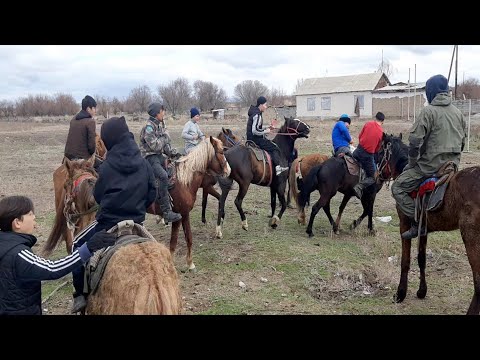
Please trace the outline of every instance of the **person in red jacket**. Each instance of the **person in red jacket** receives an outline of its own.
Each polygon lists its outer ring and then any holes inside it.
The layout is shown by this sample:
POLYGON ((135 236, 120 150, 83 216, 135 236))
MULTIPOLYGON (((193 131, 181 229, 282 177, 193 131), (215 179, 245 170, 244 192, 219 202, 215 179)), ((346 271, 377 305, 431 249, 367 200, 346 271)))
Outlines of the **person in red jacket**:
POLYGON ((375 183, 374 174, 375 176, 375 169, 374 154, 380 150, 383 137, 383 131, 382 127, 385 117, 382 112, 378 112, 375 117, 375 119, 366 123, 359 134, 359 144, 356 150, 354 151, 353 156, 359 163, 366 173, 366 177, 353 188, 356 196, 361 199, 364 190, 375 183))

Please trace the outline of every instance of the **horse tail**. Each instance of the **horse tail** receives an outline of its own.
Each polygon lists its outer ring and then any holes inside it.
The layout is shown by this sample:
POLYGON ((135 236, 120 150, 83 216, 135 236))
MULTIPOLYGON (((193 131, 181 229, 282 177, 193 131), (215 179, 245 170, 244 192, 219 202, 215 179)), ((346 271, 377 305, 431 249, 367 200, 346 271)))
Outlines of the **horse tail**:
POLYGON ((289 182, 289 186, 290 192, 292 198, 298 206, 298 195, 296 183, 296 167, 299 159, 295 159, 292 163, 290 168, 288 182, 289 182))
POLYGON ((63 202, 56 210, 56 215, 54 221, 54 225, 52 230, 47 240, 42 249, 42 255, 46 256, 50 255, 57 245, 60 239, 66 241, 65 236, 67 229, 67 222, 65 216, 63 212, 63 202))
POLYGON ((312 168, 308 174, 303 180, 303 185, 300 190, 299 197, 299 206, 305 207, 307 203, 310 199, 310 195, 313 191, 317 189, 318 185, 318 174, 324 164, 320 164, 312 168))

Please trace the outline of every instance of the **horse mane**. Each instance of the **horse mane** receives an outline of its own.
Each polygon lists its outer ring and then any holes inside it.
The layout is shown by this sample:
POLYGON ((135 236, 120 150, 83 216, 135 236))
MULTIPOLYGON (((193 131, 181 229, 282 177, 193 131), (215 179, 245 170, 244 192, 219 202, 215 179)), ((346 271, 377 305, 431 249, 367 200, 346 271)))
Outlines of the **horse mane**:
POLYGON ((402 172, 408 161, 408 145, 404 144, 401 138, 394 136, 389 136, 389 140, 392 145, 392 161, 395 165, 395 167, 398 173, 402 172))
POLYGON ((205 173, 209 160, 215 155, 215 150, 210 142, 210 137, 208 137, 193 149, 190 153, 183 157, 176 163, 177 177, 178 181, 183 185, 188 187, 191 183, 193 179, 195 172, 205 173))

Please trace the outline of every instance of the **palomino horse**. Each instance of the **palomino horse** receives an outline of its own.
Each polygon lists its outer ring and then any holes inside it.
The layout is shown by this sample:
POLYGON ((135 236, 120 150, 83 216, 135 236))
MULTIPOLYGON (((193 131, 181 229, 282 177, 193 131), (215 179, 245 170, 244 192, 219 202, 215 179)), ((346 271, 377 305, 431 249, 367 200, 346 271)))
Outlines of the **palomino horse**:
MULTIPOLYGON (((195 203, 197 192, 202 183, 206 173, 210 171, 212 176, 220 176, 227 177, 230 173, 231 169, 224 155, 221 141, 213 137, 208 137, 198 145, 187 155, 181 158, 175 162, 176 172, 176 180, 175 187, 169 191, 170 195, 173 200, 173 206, 172 211, 182 214, 182 220, 172 223, 172 227, 170 245, 170 250, 173 255, 176 248, 180 226, 180 222, 183 228, 187 245, 187 253, 186 257, 189 270, 196 269, 192 259, 192 234, 190 224, 189 214, 195 203)), ((156 201, 146 210, 153 215, 161 214, 161 210, 156 201)))
MULTIPOLYGON (((53 172, 53 177, 55 200, 55 208, 58 215, 58 211, 63 211, 64 205, 65 194, 65 190, 64 186, 68 176, 68 173, 63 163, 53 172)), ((97 158, 104 161, 106 154, 106 148, 103 142, 98 134, 96 134, 96 148, 94 158, 97 158)), ((66 233, 62 233, 62 239, 66 241, 67 251, 71 251, 70 250, 73 240, 70 233, 64 232, 66 233)))
POLYGON ((296 204, 298 213, 297 216, 298 223, 304 225, 306 224, 305 207, 300 205, 299 198, 299 192, 303 187, 303 178, 305 178, 313 167, 318 165, 322 163, 327 160, 329 156, 317 153, 313 153, 294 160, 289 171, 289 192, 296 204), (301 179, 297 179, 297 172, 300 171, 301 179))
MULTIPOLYGON (((436 231, 450 231, 459 229, 465 246, 467 256, 472 270, 474 286, 474 293, 467 314, 477 316, 480 312, 480 184, 478 180, 480 176, 480 165, 463 169, 454 174, 449 183, 444 196, 443 203, 439 209, 433 212, 427 212, 427 236, 420 236, 418 247, 418 263, 420 270, 420 282, 417 297, 423 299, 428 291, 425 277, 427 237, 429 233, 436 231)), ((408 161, 408 146, 403 143, 400 138, 390 135, 385 135, 383 141, 383 148, 379 154, 386 166, 382 167, 380 176, 386 179, 396 179, 401 173, 408 161)), ((408 283, 408 273, 410 266, 411 240, 402 240, 401 274, 398 288, 394 298, 396 302, 401 302, 406 298, 408 283)), ((397 206, 397 211, 400 221, 400 234, 408 230, 411 226, 410 221, 397 206)))
MULTIPOLYGON (((119 314, 180 314, 182 310, 182 304, 179 288, 178 276, 170 253, 164 245, 156 241, 129 244, 122 247, 113 254, 106 267, 104 274, 97 291, 89 296, 86 313, 91 314, 106 314, 110 315, 119 314)), ((93 159, 71 161, 66 159, 64 164, 67 172, 65 212, 61 212, 61 216, 57 216, 52 233, 43 249, 44 253, 49 254, 57 245, 67 221, 74 223, 74 235, 78 233, 94 220, 96 210, 88 211, 96 208, 93 192, 97 174, 93 169, 93 159)), ((71 254, 71 245, 66 247, 71 254)))
MULTIPOLYGON (((275 229, 286 208, 285 191, 288 173, 283 173, 278 176, 271 172, 268 166, 264 167, 263 161, 259 161, 251 150, 246 147, 241 145, 237 145, 226 151, 225 155, 232 169, 230 178, 239 184, 239 191, 235 200, 235 204, 239 212, 242 222, 242 228, 247 231, 248 225, 245 214, 242 208, 242 203, 250 185, 252 182, 258 185, 270 187, 272 217, 270 221, 270 226, 275 229), (275 216, 276 200, 277 194, 281 204, 281 209, 277 217, 275 216)), ((298 119, 290 118, 285 117, 285 121, 273 141, 279 148, 285 164, 293 150, 295 139, 304 137, 307 138, 310 131, 310 126, 298 119)), ((230 186, 222 186, 222 193, 219 204, 216 233, 217 238, 222 238, 221 224, 225 216, 225 202, 230 190, 230 186)))
MULTIPOLYGON (((209 194, 213 196, 218 200, 220 199, 220 194, 214 189, 214 185, 217 183, 218 177, 214 177, 208 174, 206 174, 203 179, 201 186, 203 190, 202 201, 202 223, 206 224, 206 217, 205 217, 208 195, 209 194)), ((230 129, 224 129, 222 126, 222 130, 217 137, 222 142, 224 149, 228 149, 235 145, 240 144, 241 140, 238 136, 234 135, 230 129)))

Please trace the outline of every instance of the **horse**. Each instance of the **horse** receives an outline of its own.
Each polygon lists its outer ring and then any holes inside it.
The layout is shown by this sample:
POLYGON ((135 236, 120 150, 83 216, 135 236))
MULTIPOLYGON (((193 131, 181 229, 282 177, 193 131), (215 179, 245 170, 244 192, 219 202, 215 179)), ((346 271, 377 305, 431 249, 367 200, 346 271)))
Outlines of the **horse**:
MULTIPOLYGON (((303 187, 299 194, 299 207, 304 207, 309 200, 311 192, 317 189, 321 195, 319 199, 312 208, 310 217, 306 232, 310 238, 314 236, 312 228, 314 219, 320 209, 324 210, 335 234, 339 234, 339 227, 342 214, 350 198, 355 195, 353 188, 359 182, 359 175, 351 175, 347 167, 346 160, 342 157, 331 157, 319 165, 312 168, 304 180, 303 187), (330 201, 338 191, 344 194, 339 210, 337 218, 334 222, 330 212, 330 201)), ((361 216, 351 224, 350 229, 352 230, 359 226, 364 217, 368 215, 368 229, 370 235, 375 235, 375 231, 373 227, 373 207, 376 195, 383 185, 383 181, 378 181, 363 191, 361 201, 363 208, 363 212, 361 216)))
MULTIPOLYGON (((182 157, 175 162, 176 172, 176 180, 174 188, 168 191, 173 201, 172 211, 182 214, 182 219, 172 224, 170 244, 170 250, 173 255, 176 248, 179 230, 181 223, 183 228, 187 245, 187 253, 186 257, 189 270, 194 270, 195 266, 192 259, 192 234, 190 224, 189 214, 195 203, 197 192, 203 181, 208 171, 214 176, 221 176, 226 177, 230 175, 231 170, 223 151, 223 146, 220 140, 213 137, 208 137, 198 145, 187 155, 182 157)), ((161 214, 161 210, 156 200, 147 210, 148 213, 156 215, 161 214)))
MULTIPOLYGON (((166 246, 156 241, 129 244, 122 247, 113 254, 106 267, 97 291, 88 297, 86 314, 105 314, 109 315, 126 314, 180 314, 182 310, 182 302, 179 290, 178 275, 175 268, 172 257, 166 246)), ((94 219, 96 211, 96 205, 93 195, 93 190, 98 175, 93 168, 94 159, 70 161, 66 158, 64 163, 67 174, 67 179, 65 186, 67 197, 65 211, 56 217, 52 233, 43 248, 43 253, 50 254, 56 246, 67 221, 71 223, 75 235, 91 223, 94 219)), ((68 253, 72 252, 72 247, 69 243, 67 247, 68 253)))
MULTIPOLYGON (((214 177, 208 174, 205 174, 201 186, 203 190, 202 197, 202 210, 201 219, 202 223, 206 224, 206 216, 205 218, 208 196, 209 194, 213 196, 218 200, 220 200, 220 194, 215 190, 214 185, 218 182, 218 177, 214 177)), ((229 148, 240 143, 241 139, 237 136, 229 129, 224 129, 222 126, 222 131, 218 134, 217 138, 223 143, 224 150, 229 148)))
MULTIPOLYGON (((236 145, 226 151, 225 155, 232 170, 230 176, 231 181, 230 184, 220 184, 222 189, 222 194, 220 200, 217 220, 216 235, 217 238, 222 238, 222 234, 221 223, 225 216, 225 203, 233 179, 239 184, 239 190, 235 200, 235 204, 242 220, 242 228, 248 231, 248 225, 245 214, 242 208, 242 203, 250 185, 253 181, 257 185, 270 187, 271 201, 271 219, 269 224, 272 228, 276 228, 286 208, 285 191, 286 186, 287 174, 283 173, 278 176, 271 172, 268 166, 264 166, 263 161, 258 161, 253 151, 242 145, 236 145), (277 217, 275 216, 276 198, 277 194, 281 204, 281 209, 277 217)), ((294 143, 297 138, 307 138, 310 131, 310 126, 298 119, 285 117, 285 121, 273 140, 280 150, 281 155, 286 163, 294 147, 294 143)))
MULTIPOLYGON (((437 231, 450 231, 459 229, 465 246, 467 256, 472 270, 474 286, 474 293, 466 315, 478 315, 480 311, 480 216, 480 185, 478 181, 480 174, 480 165, 462 169, 453 175, 444 194, 443 203, 439 209, 432 212, 426 211, 427 234, 419 237, 418 250, 418 265, 420 269, 420 282, 417 297, 421 299, 425 298, 427 291, 427 286, 425 276, 427 238, 429 233, 437 231)), ((385 165, 382 170, 381 176, 386 179, 395 179, 400 175, 408 161, 408 146, 402 142, 401 138, 390 135, 385 135, 383 141, 383 147, 379 156, 383 157, 385 165)), ((401 272, 399 285, 394 299, 398 304, 406 298, 408 283, 408 273, 410 265, 411 240, 402 240, 401 272)), ((400 221, 400 234, 408 230, 411 226, 410 219, 404 215, 397 205, 397 211, 400 221)))
MULTIPOLYGON (((59 211, 63 212, 64 205, 63 201, 65 197, 65 190, 64 186, 66 181, 68 177, 68 173, 63 163, 53 172, 54 193, 55 197, 55 207, 57 215, 59 211)), ((96 146, 94 155, 92 155, 93 158, 97 158, 104 161, 107 152, 106 148, 103 142, 98 134, 96 134, 96 146)), ((67 232, 65 227, 65 231, 62 235, 62 239, 66 241, 67 252, 73 241, 73 238, 67 238, 72 235, 67 232)))
POLYGON ((330 156, 317 153, 313 153, 294 160, 289 171, 289 192, 294 200, 297 207, 297 219, 299 224, 305 225, 306 223, 305 208, 300 205, 299 198, 299 192, 303 187, 303 178, 305 178, 313 167, 322 163, 327 160, 330 156), (299 171, 301 175, 301 179, 297 179, 297 172, 299 171))

